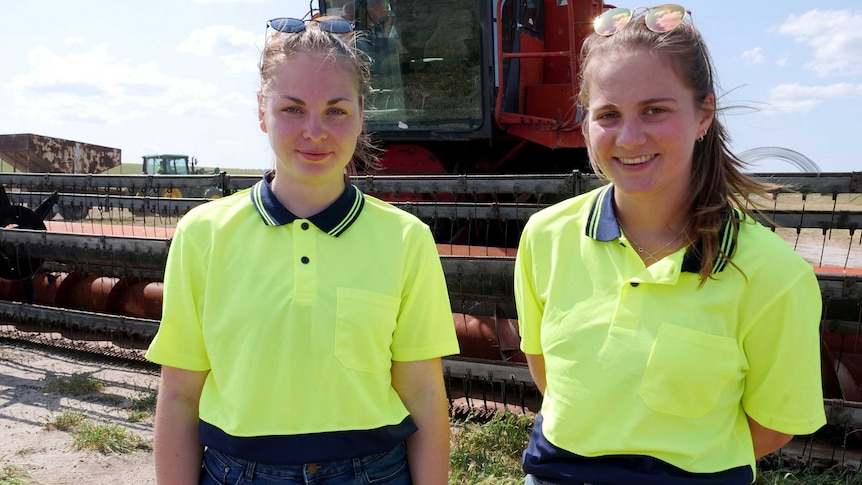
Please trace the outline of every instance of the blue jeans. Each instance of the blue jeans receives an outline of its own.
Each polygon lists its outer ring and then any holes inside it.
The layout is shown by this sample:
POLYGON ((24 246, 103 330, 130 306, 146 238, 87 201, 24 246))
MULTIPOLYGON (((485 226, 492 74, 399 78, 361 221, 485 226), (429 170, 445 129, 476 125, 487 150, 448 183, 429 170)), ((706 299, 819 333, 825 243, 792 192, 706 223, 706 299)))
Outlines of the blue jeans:
POLYGON ((313 463, 301 465, 274 465, 257 463, 229 456, 211 448, 207 448, 204 453, 200 485, 262 485, 279 484, 328 485, 412 485, 407 463, 405 443, 402 443, 389 451, 358 458, 322 463, 313 463))

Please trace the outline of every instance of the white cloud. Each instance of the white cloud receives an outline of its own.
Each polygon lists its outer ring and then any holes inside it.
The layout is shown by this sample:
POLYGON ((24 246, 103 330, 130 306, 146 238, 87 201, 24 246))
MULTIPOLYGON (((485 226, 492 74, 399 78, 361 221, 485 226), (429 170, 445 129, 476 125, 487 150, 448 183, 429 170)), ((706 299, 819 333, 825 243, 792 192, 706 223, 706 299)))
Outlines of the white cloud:
POLYGON ((808 44, 814 50, 814 59, 804 66, 822 76, 862 74, 862 14, 855 14, 846 10, 823 10, 813 9, 801 15, 791 15, 779 29, 780 33, 794 37, 796 41, 808 44))
POLYGON ((760 47, 756 47, 750 50, 744 51, 741 57, 746 63, 753 64, 760 64, 765 61, 765 57, 762 53, 760 47))
POLYGON ((785 56, 780 58, 775 61, 775 65, 780 66, 785 66, 787 65, 789 60, 788 56, 785 56))
POLYGON ((44 46, 33 48, 28 53, 29 70, 13 78, 9 84, 15 103, 14 116, 59 124, 69 123, 116 124, 136 119, 164 117, 165 113, 225 118, 233 116, 223 105, 233 103, 236 98, 225 96, 215 84, 197 79, 176 77, 164 73, 155 62, 133 65, 122 63, 110 55, 106 45, 99 45, 88 50, 60 56, 44 46), (207 104, 216 108, 204 109, 207 104))
POLYGON ((227 65, 229 71, 233 73, 256 70, 260 49, 255 42, 263 42, 263 35, 258 35, 229 26, 221 25, 193 31, 177 48, 181 52, 202 56, 212 56, 218 58, 227 65))
POLYGON ((213 103, 208 100, 198 98, 177 103, 169 108, 168 113, 175 116, 202 118, 200 119, 217 118, 228 119, 234 117, 235 111, 228 109, 222 105, 213 103))
POLYGON ((845 100, 862 99, 862 84, 844 83, 839 83, 830 85, 816 86, 805 86, 797 84, 786 84, 778 85, 770 91, 769 109, 765 110, 766 113, 779 113, 806 112, 828 99, 841 99, 845 100))
POLYGON ((256 112, 257 107, 256 92, 243 93, 237 92, 232 92, 223 97, 226 100, 233 104, 240 105, 247 105, 249 109, 256 112))
POLYGON ((77 46, 80 45, 85 45, 86 43, 83 38, 77 37, 70 37, 66 39, 65 38, 64 43, 67 45, 77 46))

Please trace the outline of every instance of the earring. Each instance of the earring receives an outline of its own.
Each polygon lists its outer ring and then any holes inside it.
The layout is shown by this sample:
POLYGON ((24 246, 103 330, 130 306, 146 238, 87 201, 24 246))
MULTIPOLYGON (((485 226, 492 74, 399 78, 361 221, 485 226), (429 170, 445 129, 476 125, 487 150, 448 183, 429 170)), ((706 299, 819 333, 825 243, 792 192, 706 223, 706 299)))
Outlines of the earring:
POLYGON ((704 138, 705 134, 705 132, 701 134, 700 135, 697 139, 698 142, 702 142, 704 138))

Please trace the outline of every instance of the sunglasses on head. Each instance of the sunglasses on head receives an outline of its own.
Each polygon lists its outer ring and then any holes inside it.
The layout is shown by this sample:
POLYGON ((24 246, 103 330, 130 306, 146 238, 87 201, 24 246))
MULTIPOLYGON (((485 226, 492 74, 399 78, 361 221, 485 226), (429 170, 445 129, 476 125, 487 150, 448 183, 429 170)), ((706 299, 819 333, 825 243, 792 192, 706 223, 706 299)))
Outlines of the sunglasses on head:
POLYGON ((308 22, 316 22, 319 28, 324 31, 333 34, 345 34, 354 31, 354 23, 341 19, 335 19, 317 20, 313 19, 305 20, 294 18, 276 18, 268 21, 266 26, 282 33, 299 33, 304 31, 308 22))
POLYGON ((630 23, 637 13, 646 10, 644 20, 648 29, 657 33, 665 33, 675 29, 681 25, 686 15, 691 13, 683 7, 675 4, 665 4, 650 8, 640 7, 633 10, 626 8, 616 8, 608 10, 603 13, 594 20, 594 31, 600 36, 609 36, 614 34, 630 23))

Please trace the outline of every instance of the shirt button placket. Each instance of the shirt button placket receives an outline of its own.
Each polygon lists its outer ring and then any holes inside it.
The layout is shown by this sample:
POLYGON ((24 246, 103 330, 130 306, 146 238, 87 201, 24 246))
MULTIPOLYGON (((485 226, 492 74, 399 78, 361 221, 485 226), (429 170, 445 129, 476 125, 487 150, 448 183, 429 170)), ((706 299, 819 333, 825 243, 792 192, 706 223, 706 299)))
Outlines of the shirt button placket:
MULTIPOLYGON (((308 222, 302 222, 300 227, 303 231, 307 231, 310 227, 308 222)), ((307 256, 302 256, 300 260, 303 264, 307 264, 311 261, 310 260, 307 256)))
POLYGON ((292 253, 294 271, 297 281, 303 282, 295 287, 294 294, 297 299, 309 305, 317 296, 318 278, 316 267, 310 264, 317 256, 317 250, 316 246, 318 238, 325 235, 318 232, 308 220, 298 220, 293 227, 294 235, 292 253))

